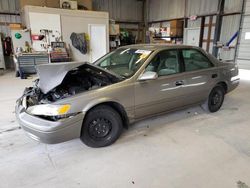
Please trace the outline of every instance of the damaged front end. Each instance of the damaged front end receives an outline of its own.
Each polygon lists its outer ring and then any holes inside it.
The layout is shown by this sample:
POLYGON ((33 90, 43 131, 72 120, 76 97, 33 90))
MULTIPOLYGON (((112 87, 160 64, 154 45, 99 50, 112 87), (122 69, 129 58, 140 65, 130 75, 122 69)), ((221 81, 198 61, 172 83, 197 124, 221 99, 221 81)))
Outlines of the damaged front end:
POLYGON ((23 105, 28 113, 32 115, 38 116, 44 119, 55 121, 65 118, 68 118, 77 114, 79 112, 70 112, 71 104, 57 105, 53 103, 59 100, 73 96, 78 94, 96 89, 121 81, 121 78, 120 78, 94 66, 87 63, 81 64, 77 63, 73 64, 66 63, 68 64, 46 66, 40 67, 39 66, 38 71, 39 79, 35 81, 33 87, 26 88, 23 95, 22 100, 23 105))

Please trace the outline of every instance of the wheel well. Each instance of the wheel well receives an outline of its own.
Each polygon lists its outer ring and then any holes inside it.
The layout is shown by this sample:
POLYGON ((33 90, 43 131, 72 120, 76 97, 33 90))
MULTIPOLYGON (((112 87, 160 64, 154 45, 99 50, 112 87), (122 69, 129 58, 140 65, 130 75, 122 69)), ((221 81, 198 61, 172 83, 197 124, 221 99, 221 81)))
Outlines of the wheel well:
POLYGON ((129 124, 129 120, 126 112, 123 106, 120 104, 116 102, 102 102, 104 103, 100 103, 94 106, 87 111, 87 113, 93 109, 101 105, 106 105, 112 108, 116 111, 118 112, 122 119, 123 125, 124 128, 128 129, 129 124))
POLYGON ((219 85, 223 87, 225 91, 225 93, 227 93, 228 87, 226 83, 224 82, 220 82, 216 84, 219 85))

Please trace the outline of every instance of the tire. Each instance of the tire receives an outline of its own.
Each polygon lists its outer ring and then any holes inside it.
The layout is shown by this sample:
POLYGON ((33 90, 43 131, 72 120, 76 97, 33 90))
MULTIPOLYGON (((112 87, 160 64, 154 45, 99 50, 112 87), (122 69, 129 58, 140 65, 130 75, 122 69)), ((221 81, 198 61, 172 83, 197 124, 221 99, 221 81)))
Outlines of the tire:
POLYGON ((209 95, 208 99, 202 104, 202 107, 205 111, 213 113, 218 111, 221 107, 223 103, 224 100, 225 90, 222 86, 218 85, 216 85, 212 90, 209 95))
POLYGON ((15 76, 16 77, 20 77, 20 75, 19 71, 16 71, 15 76))
POLYGON ((105 105, 102 105, 95 108, 88 113, 84 121, 81 133, 81 137, 80 138, 87 146, 96 148, 108 146, 112 144, 118 139, 122 132, 123 128, 123 126, 121 118, 118 112, 114 110, 114 109, 110 107, 105 105))

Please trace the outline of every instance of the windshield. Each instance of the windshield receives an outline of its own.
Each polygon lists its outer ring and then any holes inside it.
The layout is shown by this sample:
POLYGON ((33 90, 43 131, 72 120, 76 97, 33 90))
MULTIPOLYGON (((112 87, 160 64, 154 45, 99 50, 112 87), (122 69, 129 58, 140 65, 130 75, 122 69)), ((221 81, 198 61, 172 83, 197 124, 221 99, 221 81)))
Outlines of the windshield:
POLYGON ((95 65, 99 66, 103 68, 113 72, 118 75, 127 78, 132 76, 141 66, 149 56, 150 55, 152 51, 148 50, 133 49, 127 48, 120 48, 108 54, 96 62, 95 65))

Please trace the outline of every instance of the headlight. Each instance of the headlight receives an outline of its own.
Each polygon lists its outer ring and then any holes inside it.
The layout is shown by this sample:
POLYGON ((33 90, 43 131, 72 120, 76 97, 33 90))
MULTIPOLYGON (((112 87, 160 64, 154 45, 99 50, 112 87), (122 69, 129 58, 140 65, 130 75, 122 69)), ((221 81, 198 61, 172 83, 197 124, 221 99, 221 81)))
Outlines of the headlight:
POLYGON ((38 105, 32 106, 27 109, 27 112, 34 115, 53 116, 57 116, 66 114, 70 109, 71 106, 69 104, 61 105, 41 104, 43 105, 38 105))

